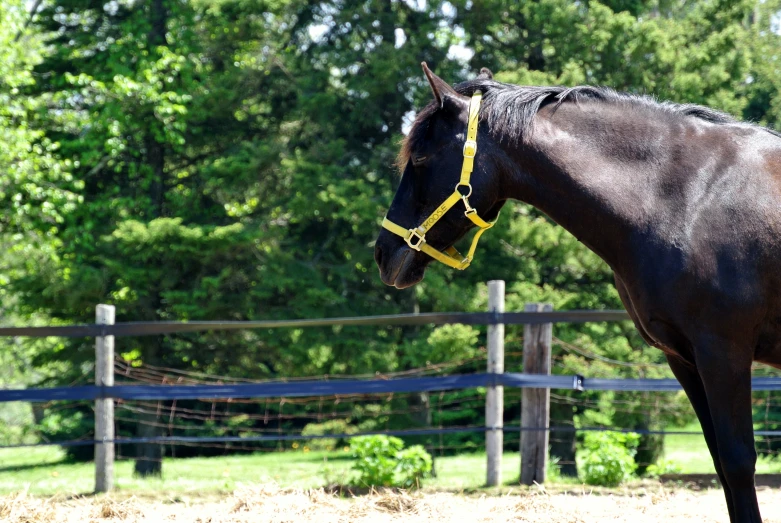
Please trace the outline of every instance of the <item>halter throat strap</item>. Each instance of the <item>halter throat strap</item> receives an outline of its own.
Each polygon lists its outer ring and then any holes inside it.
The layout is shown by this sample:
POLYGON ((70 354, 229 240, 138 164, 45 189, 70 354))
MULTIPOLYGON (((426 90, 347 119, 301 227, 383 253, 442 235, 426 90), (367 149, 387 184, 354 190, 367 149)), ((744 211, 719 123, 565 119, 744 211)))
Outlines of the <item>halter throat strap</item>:
POLYGON ((464 270, 471 264, 479 239, 484 232, 495 224, 496 220, 489 222, 479 217, 475 209, 471 207, 468 199, 472 192, 470 181, 477 149, 477 135, 480 105, 482 100, 482 95, 481 91, 475 91, 470 101, 469 114, 466 137, 463 148, 463 160, 460 178, 452 194, 429 215, 418 227, 407 229, 392 222, 387 217, 383 220, 382 227, 403 238, 410 248, 423 252, 446 265, 459 270, 464 270), (440 251, 430 246, 426 241, 426 233, 452 208, 460 201, 464 202, 465 208, 464 215, 476 225, 479 229, 473 239, 469 250, 466 256, 462 255, 453 247, 440 251))

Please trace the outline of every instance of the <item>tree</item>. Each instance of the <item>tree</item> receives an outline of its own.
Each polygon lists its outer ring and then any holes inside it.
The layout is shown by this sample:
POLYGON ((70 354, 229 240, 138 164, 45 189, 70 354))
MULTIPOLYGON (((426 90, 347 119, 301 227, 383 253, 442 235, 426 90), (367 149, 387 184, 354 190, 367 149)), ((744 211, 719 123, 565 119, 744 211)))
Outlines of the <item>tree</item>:
MULTIPOLYGON (((258 196, 277 181, 269 166, 279 160, 275 100, 285 101, 284 70, 273 63, 281 23, 266 23, 262 13, 265 4, 227 6, 223 11, 177 2, 154 0, 142 3, 62 2, 45 6, 36 20, 52 51, 36 68, 38 80, 29 93, 46 102, 32 125, 38 133, 59 146, 59 157, 69 162, 81 202, 52 232, 58 241, 55 257, 28 269, 12 285, 23 311, 40 312, 65 321, 90 321, 95 303, 108 300, 119 307, 119 317, 149 320, 251 316, 256 306, 244 290, 256 280, 258 260, 274 241, 254 211, 258 196), (271 44, 270 56, 260 57, 246 50, 251 44, 253 51, 271 44)), ((217 355, 238 338, 224 336, 215 348, 213 335, 196 338, 154 338, 134 341, 119 348, 137 362, 180 365, 205 349, 217 355)), ((142 475, 160 474, 160 445, 140 445, 136 472, 142 475)), ((77 341, 51 357, 76 365, 90 358, 90 344, 77 341)), ((152 437, 158 433, 153 413, 140 421, 138 437, 152 437)))
MULTIPOLYGON (((39 107, 38 100, 24 96, 24 92, 34 81, 32 73, 34 66, 41 60, 42 42, 39 36, 25 31, 28 3, 20 1, 0 2, 0 311, 6 323, 12 323, 18 318, 13 312, 18 302, 17 297, 8 286, 20 272, 50 257, 58 244, 50 233, 78 203, 80 197, 73 191, 80 185, 67 173, 68 165, 57 157, 57 145, 30 125, 29 113, 39 107)), ((4 386, 27 384, 37 379, 32 361, 41 344, 31 344, 28 350, 23 350, 18 340, 14 340, 0 358, 3 371, 0 380, 4 386)), ((4 421, 0 438, 9 443, 27 441, 33 421, 28 405, 7 404, 0 407, 0 416, 4 421)))
MULTIPOLYGON (((110 301, 118 306, 118 319, 242 319, 364 313, 368 309, 397 309, 366 273, 373 262, 367 245, 379 214, 377 197, 389 200, 391 176, 381 178, 373 168, 392 173, 392 145, 409 102, 399 84, 378 84, 365 75, 390 74, 397 19, 413 20, 423 28, 435 28, 437 21, 402 4, 384 10, 379 30, 332 33, 313 39, 308 30, 328 14, 327 7, 301 3, 227 2, 212 4, 163 2, 104 4, 75 1, 46 6, 36 19, 37 29, 47 34, 51 52, 35 70, 39 80, 28 92, 47 104, 34 121, 36 130, 59 146, 59 157, 72 163, 71 175, 84 186, 77 192, 83 200, 53 232, 59 243, 52 259, 27 268, 12 284, 22 312, 44 313, 57 321, 90 322, 96 302, 110 301), (332 44, 357 49, 353 54, 333 54, 332 44), (352 115, 337 127, 333 114, 352 115), (341 64, 338 83, 330 64, 341 64)), ((210 334, 120 341, 118 350, 135 364, 168 365, 244 376, 321 372, 347 365, 348 372, 394 366, 393 339, 380 340, 353 363, 344 355, 366 347, 362 338, 345 336, 335 344, 327 331, 312 331, 279 337, 262 333, 210 334), (311 351, 323 352, 317 365, 313 366, 311 351), (246 348, 239 356, 231 353, 236 344, 246 348)), ((91 358, 91 344, 75 341, 46 358, 69 362, 74 373, 91 358)), ((140 445, 136 471, 143 475, 160 473, 160 446, 140 445)), ((159 433, 154 412, 141 417, 137 436, 152 437, 159 433)), ((430 46, 426 37, 408 39, 420 47, 430 46)), ((62 372, 55 379, 63 382, 74 375, 62 372)))

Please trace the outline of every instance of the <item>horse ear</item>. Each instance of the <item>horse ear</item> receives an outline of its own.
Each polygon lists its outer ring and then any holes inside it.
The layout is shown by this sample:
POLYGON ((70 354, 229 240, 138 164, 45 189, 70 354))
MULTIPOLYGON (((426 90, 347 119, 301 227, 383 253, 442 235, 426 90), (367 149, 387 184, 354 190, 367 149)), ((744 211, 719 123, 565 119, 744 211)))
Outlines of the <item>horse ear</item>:
POLYGON ((479 74, 477 77, 478 80, 492 80, 493 78, 493 74, 488 68, 482 67, 479 74))
POLYGON ((447 106, 454 105, 459 107, 463 106, 465 100, 468 107, 468 98, 458 93, 446 82, 433 73, 428 67, 425 61, 421 63, 422 67, 431 87, 436 101, 440 108, 444 108, 447 106))

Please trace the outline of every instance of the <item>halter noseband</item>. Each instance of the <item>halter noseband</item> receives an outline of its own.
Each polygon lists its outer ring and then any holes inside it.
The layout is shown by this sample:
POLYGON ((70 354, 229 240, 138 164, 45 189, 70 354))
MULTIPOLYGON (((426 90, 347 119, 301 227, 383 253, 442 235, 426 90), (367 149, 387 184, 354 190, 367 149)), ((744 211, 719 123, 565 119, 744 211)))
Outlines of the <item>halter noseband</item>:
POLYGON ((392 222, 387 217, 383 220, 382 227, 403 238, 411 249, 424 252, 435 259, 455 269, 464 270, 469 266, 473 258, 480 236, 495 224, 496 220, 488 222, 479 217, 475 209, 471 207, 468 198, 472 192, 470 181, 477 149, 476 144, 479 110, 483 94, 479 91, 475 91, 470 102, 467 134, 463 149, 463 162, 460 179, 455 188, 454 192, 416 228, 406 229, 392 222), (459 200, 463 201, 465 208, 464 214, 469 219, 480 229, 473 238, 471 246, 465 258, 452 246, 442 252, 432 247, 426 243, 425 235, 459 200), (465 193, 460 192, 459 187, 465 187, 465 193))

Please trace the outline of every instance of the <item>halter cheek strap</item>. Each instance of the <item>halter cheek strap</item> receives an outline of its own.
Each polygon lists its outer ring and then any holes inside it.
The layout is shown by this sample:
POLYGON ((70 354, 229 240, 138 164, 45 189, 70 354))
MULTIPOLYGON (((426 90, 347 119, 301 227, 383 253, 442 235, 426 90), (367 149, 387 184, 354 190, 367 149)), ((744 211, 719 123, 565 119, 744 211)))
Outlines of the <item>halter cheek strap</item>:
POLYGON ((423 252, 435 259, 455 269, 464 270, 469 266, 474 256, 478 241, 483 233, 494 225, 496 221, 488 222, 479 217, 475 209, 471 207, 468 199, 472 192, 470 181, 477 149, 476 144, 479 110, 483 94, 477 90, 473 95, 470 103, 467 133, 463 149, 463 161, 460 179, 451 195, 440 205, 416 228, 406 229, 392 222, 387 217, 383 220, 382 227, 403 238, 411 249, 423 252), (465 208, 464 215, 476 225, 479 229, 473 239, 469 250, 466 256, 461 255, 453 246, 441 252, 427 244, 425 235, 459 200, 463 201, 465 208))

